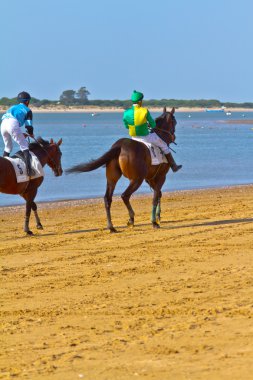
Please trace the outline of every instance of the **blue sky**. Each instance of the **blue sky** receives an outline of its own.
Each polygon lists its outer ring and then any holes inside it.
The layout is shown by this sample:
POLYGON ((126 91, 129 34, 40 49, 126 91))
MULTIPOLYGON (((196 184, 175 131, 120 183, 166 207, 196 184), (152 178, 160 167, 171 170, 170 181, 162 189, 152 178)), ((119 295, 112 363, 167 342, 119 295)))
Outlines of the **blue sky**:
POLYGON ((253 59, 252 39, 253 35, 253 0, 157 0, 124 0, 27 0, 23 2, 19 0, 9 0, 1 3, 0 42, 1 46, 0 81, 0 96, 14 97, 21 90, 29 91, 32 96, 42 99, 58 99, 62 92, 67 89, 77 90, 84 85, 91 92, 90 99, 128 99, 133 89, 143 91, 146 99, 154 98, 197 99, 215 99, 238 102, 253 101, 252 77, 253 59))

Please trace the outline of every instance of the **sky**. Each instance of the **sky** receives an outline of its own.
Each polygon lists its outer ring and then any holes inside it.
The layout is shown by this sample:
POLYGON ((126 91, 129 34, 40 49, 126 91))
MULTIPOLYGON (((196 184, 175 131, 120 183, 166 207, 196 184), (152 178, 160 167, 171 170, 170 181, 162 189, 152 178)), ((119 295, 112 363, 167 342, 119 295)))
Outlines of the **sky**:
POLYGON ((145 99, 217 99, 221 101, 244 102, 253 102, 253 88, 252 84, 253 58, 252 40, 253 34, 253 0, 247 0, 108 0, 44 0, 10 0, 1 2, 0 43, 1 48, 0 71, 0 97, 14 97, 21 91, 28 91, 35 98, 57 100, 64 90, 77 90, 84 85, 90 92, 89 99, 128 99, 134 89, 144 92, 145 99))

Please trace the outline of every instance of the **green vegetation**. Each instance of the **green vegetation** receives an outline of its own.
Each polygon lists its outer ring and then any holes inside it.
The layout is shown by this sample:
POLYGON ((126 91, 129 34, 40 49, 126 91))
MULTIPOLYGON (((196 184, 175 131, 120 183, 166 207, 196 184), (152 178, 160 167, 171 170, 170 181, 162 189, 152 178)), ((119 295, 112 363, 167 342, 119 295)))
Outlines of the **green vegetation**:
MULTIPOLYGON (((44 99, 42 100, 32 97, 31 101, 31 105, 38 107, 43 107, 59 105, 70 106, 81 106, 85 105, 103 107, 109 107, 128 108, 132 104, 130 100, 89 100, 88 97, 90 93, 84 85, 78 91, 72 90, 67 90, 63 91, 58 100, 52 100, 44 99)), ((223 103, 218 100, 214 99, 183 100, 179 99, 163 99, 159 100, 153 99, 143 101, 144 106, 153 107, 161 107, 165 106, 170 107, 190 107, 213 108, 220 108, 223 106, 229 108, 237 107, 244 108, 253 108, 253 103, 248 102, 242 103, 225 102, 223 103)), ((0 99, 0 106, 10 106, 17 103, 17 98, 10 98, 4 97, 0 99)))

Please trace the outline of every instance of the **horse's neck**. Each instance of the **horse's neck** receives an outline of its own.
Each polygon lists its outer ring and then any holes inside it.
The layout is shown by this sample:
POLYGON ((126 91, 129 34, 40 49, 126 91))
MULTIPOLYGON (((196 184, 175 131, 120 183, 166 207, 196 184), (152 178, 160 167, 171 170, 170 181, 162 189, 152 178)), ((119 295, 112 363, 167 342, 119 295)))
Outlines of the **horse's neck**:
POLYGON ((164 125, 159 126, 161 125, 156 125, 155 129, 154 127, 154 132, 159 135, 160 134, 164 132, 165 131, 167 130, 162 126, 164 125))
POLYGON ((42 166, 43 167, 45 166, 47 162, 48 156, 47 148, 41 148, 38 150, 33 150, 32 152, 36 155, 42 166))
POLYGON ((169 141, 169 137, 170 133, 168 129, 169 128, 165 128, 167 127, 163 125, 165 124, 160 124, 162 125, 156 125, 155 129, 154 127, 154 132, 165 142, 168 144, 172 141, 169 141))

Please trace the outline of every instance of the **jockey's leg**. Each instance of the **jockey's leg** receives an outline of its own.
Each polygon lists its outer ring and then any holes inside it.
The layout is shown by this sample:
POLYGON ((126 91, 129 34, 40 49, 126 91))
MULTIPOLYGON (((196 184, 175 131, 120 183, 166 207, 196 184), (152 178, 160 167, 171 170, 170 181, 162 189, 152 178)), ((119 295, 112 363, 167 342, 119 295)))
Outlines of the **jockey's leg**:
POLYGON ((177 165, 170 151, 169 153, 165 154, 165 156, 173 172, 176 172, 182 168, 182 165, 177 165))
POLYGON ((173 172, 176 172, 182 168, 182 165, 177 165, 170 151, 168 145, 155 133, 153 133, 148 136, 151 136, 150 141, 155 145, 159 146, 162 150, 173 172))
POLYGON ((4 119, 1 124, 1 133, 3 138, 4 144, 4 148, 3 157, 7 157, 9 156, 13 146, 11 136, 11 132, 9 132, 10 127, 11 123, 10 119, 4 119))
POLYGON ((12 130, 12 137, 14 141, 18 143, 24 156, 24 160, 26 165, 27 175, 30 177, 34 175, 35 175, 35 173, 31 166, 29 147, 29 146, 28 142, 24 136, 22 131, 20 127, 15 126, 12 130))
POLYGON ((31 165, 30 154, 29 149, 27 149, 23 151, 24 159, 26 165, 27 175, 30 177, 35 175, 35 171, 32 169, 31 165))
POLYGON ((182 165, 177 165, 171 153, 167 144, 155 133, 151 133, 147 136, 135 137, 135 140, 144 141, 155 145, 161 148, 173 172, 176 172, 182 168, 182 165))

